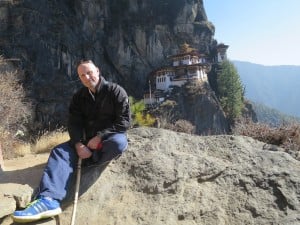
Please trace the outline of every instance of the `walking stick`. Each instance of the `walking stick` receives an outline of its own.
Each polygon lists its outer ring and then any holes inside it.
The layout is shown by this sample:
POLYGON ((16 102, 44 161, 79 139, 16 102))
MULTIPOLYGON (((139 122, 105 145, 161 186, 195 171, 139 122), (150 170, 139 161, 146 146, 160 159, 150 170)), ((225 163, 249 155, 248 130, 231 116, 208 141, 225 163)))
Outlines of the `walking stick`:
MULTIPOLYGON (((71 221, 71 225, 75 225, 75 223, 77 207, 79 192, 80 184, 81 174, 81 170, 82 158, 79 157, 78 159, 77 168, 76 180, 75 191, 74 201, 73 205, 73 209, 71 221)), ((86 140, 86 133, 84 128, 83 131, 83 140, 86 140)))
POLYGON ((80 186, 81 172, 81 167, 82 159, 80 158, 78 159, 77 170, 76 181, 75 192, 74 201, 73 210, 72 214, 71 225, 75 225, 75 220, 77 207, 79 191, 80 186))

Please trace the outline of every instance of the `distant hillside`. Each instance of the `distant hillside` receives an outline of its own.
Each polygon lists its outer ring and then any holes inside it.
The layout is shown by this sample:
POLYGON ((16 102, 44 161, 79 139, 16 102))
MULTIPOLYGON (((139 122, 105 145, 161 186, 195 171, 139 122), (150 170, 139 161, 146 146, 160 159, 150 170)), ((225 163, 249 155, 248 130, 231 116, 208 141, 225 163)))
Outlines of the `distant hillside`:
POLYGON ((262 65, 239 61, 232 61, 237 69, 242 81, 246 88, 246 98, 252 101, 257 102, 278 110, 286 114, 300 117, 300 106, 299 102, 300 96, 300 66, 264 66, 262 65))
POLYGON ((268 107, 266 105, 259 103, 251 102, 253 109, 255 112, 257 116, 258 122, 265 123, 273 126, 277 126, 289 124, 300 123, 300 118, 298 117, 289 116, 285 114, 284 114, 278 110, 268 107))

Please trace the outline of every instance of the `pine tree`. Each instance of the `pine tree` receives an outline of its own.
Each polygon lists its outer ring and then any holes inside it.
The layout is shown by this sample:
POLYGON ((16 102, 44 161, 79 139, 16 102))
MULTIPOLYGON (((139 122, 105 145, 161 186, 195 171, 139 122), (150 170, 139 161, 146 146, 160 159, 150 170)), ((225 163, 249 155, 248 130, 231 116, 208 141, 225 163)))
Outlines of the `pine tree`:
POLYGON ((244 89, 238 73, 236 69, 232 63, 230 61, 226 60, 221 65, 221 71, 218 75, 217 80, 219 95, 219 99, 220 97, 221 104, 228 118, 233 122, 235 118, 239 117, 241 115, 244 105, 243 101, 244 89))

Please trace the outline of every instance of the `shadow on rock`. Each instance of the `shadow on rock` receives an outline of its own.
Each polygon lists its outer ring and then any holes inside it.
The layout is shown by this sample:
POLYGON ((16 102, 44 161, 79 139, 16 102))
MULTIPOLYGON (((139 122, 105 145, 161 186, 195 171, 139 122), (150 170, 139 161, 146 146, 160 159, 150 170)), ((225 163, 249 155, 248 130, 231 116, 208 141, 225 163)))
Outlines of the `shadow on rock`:
MULTIPOLYGON (((40 219, 42 220, 40 220, 27 223, 26 224, 27 225, 61 225, 59 221, 57 216, 53 218, 40 219)), ((20 223, 14 222, 10 225, 19 225, 24 224, 26 223, 20 223)))
POLYGON ((11 183, 23 184, 27 184, 33 188, 36 188, 38 185, 40 181, 40 179, 42 175, 45 164, 40 164, 33 167, 30 167, 25 169, 10 171, 1 171, 0 176, 0 184, 11 183))
MULTIPOLYGON (((107 163, 101 165, 97 164, 95 164, 87 166, 82 167, 81 172, 81 176, 79 192, 79 196, 83 195, 100 177, 102 173, 109 164, 111 162, 107 162, 107 163)), ((62 207, 63 209, 67 207, 71 204, 73 203, 74 199, 75 192, 75 188, 76 174, 72 177, 71 186, 69 189, 66 197, 62 202, 62 207)))

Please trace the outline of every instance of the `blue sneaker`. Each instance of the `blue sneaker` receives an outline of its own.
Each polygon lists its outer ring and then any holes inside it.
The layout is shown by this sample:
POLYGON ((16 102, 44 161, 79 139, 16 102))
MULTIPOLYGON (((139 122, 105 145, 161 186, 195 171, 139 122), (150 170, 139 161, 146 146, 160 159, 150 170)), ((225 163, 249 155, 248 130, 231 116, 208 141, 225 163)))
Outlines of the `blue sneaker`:
POLYGON ((47 218, 58 215, 62 212, 60 205, 58 201, 47 197, 40 197, 40 198, 34 201, 27 206, 24 210, 16 211, 14 212, 12 217, 15 222, 21 222, 19 223, 30 222, 35 221, 40 219, 47 218))

